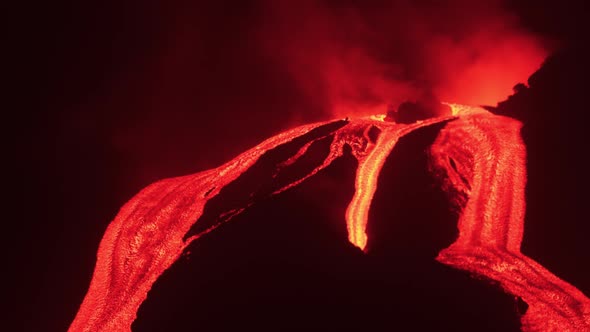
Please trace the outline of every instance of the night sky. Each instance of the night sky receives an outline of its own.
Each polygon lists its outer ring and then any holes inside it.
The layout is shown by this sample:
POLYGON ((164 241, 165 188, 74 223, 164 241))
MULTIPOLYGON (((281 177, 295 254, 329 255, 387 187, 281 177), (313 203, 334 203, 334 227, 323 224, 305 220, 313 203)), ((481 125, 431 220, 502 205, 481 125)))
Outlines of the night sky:
MULTIPOLYGON (((529 156, 529 179, 523 252, 590 295, 589 219, 586 215, 588 172, 584 159, 587 127, 581 119, 587 108, 587 5, 570 2, 555 4, 521 1, 511 3, 452 1, 450 5, 377 1, 326 1, 291 2, 253 1, 157 2, 51 3, 28 9, 13 33, 22 54, 13 67, 20 73, 14 84, 19 105, 6 131, 12 137, 10 187, 9 223, 21 229, 15 248, 7 252, 18 280, 16 288, 8 285, 17 331, 64 331, 72 321, 90 282, 98 244, 106 227, 127 200, 153 181, 216 167, 264 139, 297 125, 375 110, 385 111, 384 105, 433 94, 444 100, 468 102, 481 84, 460 73, 461 66, 471 66, 487 76, 486 65, 463 55, 486 59, 487 54, 512 59, 511 71, 531 63, 525 59, 550 57, 536 74, 508 84, 529 83, 518 94, 497 105, 495 112, 521 119, 529 156), (508 51, 520 45, 529 45, 517 52, 524 60, 508 51), (471 38, 470 31, 480 31, 481 40, 471 38), (461 51, 451 53, 449 41, 461 51), (468 85, 474 92, 456 89, 468 85)), ((328 178, 312 180, 278 198, 264 201, 198 246, 191 246, 191 255, 168 274, 140 310, 136 331, 191 330, 210 331, 288 322, 301 329, 315 319, 338 328, 396 329, 394 318, 418 319, 427 311, 443 326, 462 319, 445 314, 468 315, 453 330, 468 329, 478 322, 494 320, 513 328, 512 299, 459 273, 433 264, 419 263, 452 241, 453 231, 427 221, 446 212, 438 193, 426 193, 424 178, 412 171, 426 165, 411 153, 427 147, 436 134, 428 129, 408 138, 384 169, 383 187, 409 187, 435 208, 415 218, 421 222, 400 230, 382 223, 392 211, 411 214, 421 210, 407 201, 390 208, 386 200, 410 195, 383 188, 376 196, 374 229, 377 264, 369 263, 345 241, 343 214, 337 209, 350 195, 352 160, 343 160, 331 168, 328 178), (416 309, 390 316, 381 303, 395 298, 416 309), (423 247, 417 242, 390 245, 411 238, 432 225, 423 247), (381 263, 395 258, 411 278, 400 276, 395 267, 386 267, 381 263), (300 309, 319 291, 325 300, 306 310, 300 309), (468 306, 483 307, 481 316, 463 313, 468 306), (267 254, 272 250, 288 258, 277 262, 267 254), (348 284, 365 283, 350 294, 348 284), (487 295, 486 300, 470 297, 470 292, 487 295), (416 256, 398 252, 411 248, 416 256), (359 313, 355 322, 344 320, 359 313), (368 304, 360 313, 352 309, 368 304), (449 308, 439 313, 441 302, 449 308), (240 319, 227 323, 232 314, 240 319)), ((493 78, 504 82, 509 75, 493 78)))

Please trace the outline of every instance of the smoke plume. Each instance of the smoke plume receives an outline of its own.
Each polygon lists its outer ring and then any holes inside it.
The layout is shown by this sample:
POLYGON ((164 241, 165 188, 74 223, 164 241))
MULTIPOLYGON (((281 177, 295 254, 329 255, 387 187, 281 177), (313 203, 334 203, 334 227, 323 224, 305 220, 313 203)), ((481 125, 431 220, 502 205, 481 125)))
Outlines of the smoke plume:
POLYGON ((298 1, 296 7, 285 1, 267 1, 263 2, 259 37, 265 53, 274 63, 285 68, 308 98, 316 105, 329 110, 334 116, 345 116, 384 113, 388 106, 395 108, 405 101, 414 101, 433 96, 448 102, 481 105, 494 105, 511 94, 513 86, 524 81, 540 66, 548 51, 542 41, 519 26, 518 19, 507 11, 500 0, 477 1, 455 0, 442 3, 431 1, 342 1, 308 0, 298 1))

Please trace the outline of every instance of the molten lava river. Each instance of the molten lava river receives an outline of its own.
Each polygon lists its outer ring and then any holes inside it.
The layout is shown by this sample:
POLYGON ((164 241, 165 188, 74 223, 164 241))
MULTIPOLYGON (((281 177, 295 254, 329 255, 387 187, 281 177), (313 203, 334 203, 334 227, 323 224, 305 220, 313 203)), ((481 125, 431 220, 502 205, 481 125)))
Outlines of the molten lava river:
POLYGON ((436 259, 442 263, 496 283, 507 293, 519 297, 528 304, 528 310, 521 317, 522 331, 590 331, 590 300, 578 289, 557 277, 537 262, 521 253, 525 207, 526 151, 520 135, 521 123, 511 118, 495 115, 481 108, 450 104, 452 115, 427 119, 408 124, 384 121, 384 116, 337 120, 301 126, 272 137, 217 168, 186 176, 162 180, 148 186, 126 203, 108 227, 98 249, 97 260, 90 287, 68 331, 130 331, 138 310, 154 283, 183 253, 189 244, 254 204, 253 200, 220 215, 216 222, 191 232, 193 224, 198 224, 206 203, 219 194, 222 189, 236 180, 268 152, 281 146, 305 139, 296 151, 275 165, 275 176, 295 163, 306 154, 313 143, 319 140, 330 140, 330 151, 320 164, 293 180, 276 186, 268 195, 275 195, 299 184, 328 166, 348 149, 358 162, 354 194, 345 212, 349 241, 364 252, 369 240, 366 231, 371 203, 377 188, 378 178, 387 157, 401 137, 417 129, 439 123, 445 125, 430 148, 433 168, 444 174, 444 188, 461 200, 458 224, 459 235, 453 244, 440 251, 436 259))

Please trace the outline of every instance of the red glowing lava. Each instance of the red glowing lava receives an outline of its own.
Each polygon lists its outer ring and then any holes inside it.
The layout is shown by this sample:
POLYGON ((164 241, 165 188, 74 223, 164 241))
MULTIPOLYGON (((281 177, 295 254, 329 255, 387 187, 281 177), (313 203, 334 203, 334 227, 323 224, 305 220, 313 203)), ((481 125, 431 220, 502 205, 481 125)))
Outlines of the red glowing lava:
MULTIPOLYGON (((273 195, 293 187, 326 167, 343 154, 345 145, 350 146, 353 155, 358 161, 354 195, 346 211, 346 219, 350 242, 364 250, 368 240, 365 231, 372 199, 377 187, 377 179, 385 161, 399 138, 416 129, 444 121, 448 122, 431 148, 434 164, 448 175, 448 185, 465 197, 458 223, 459 237, 451 246, 441 251, 437 260, 443 263, 498 282, 505 291, 522 298, 530 307, 522 319, 522 330, 581 331, 590 330, 590 300, 573 286, 563 281, 537 263, 520 252, 525 209, 524 190, 526 176, 525 149, 519 133, 521 124, 516 120, 492 114, 482 109, 451 105, 453 116, 433 118, 408 124, 383 121, 383 116, 340 121, 344 124, 328 133, 317 135, 279 165, 278 169, 294 163, 305 154, 312 143, 333 134, 329 153, 322 163, 301 177, 274 191, 273 195)), ((125 205, 107 229, 99 247, 96 266, 89 290, 69 331, 129 331, 138 309, 159 276, 175 262, 190 243, 219 226, 221 221, 185 240, 186 235, 202 214, 206 203, 256 163, 265 153, 330 123, 324 122, 299 127, 273 137, 218 168, 186 176, 159 181, 145 188, 125 205)), ((227 212, 236 215, 249 206, 227 212)))
POLYGON ((590 300, 581 292, 573 286, 560 279, 538 263, 520 252, 524 226, 526 168, 525 147, 520 137, 521 123, 511 118, 496 116, 482 110, 476 109, 451 122, 442 130, 432 147, 435 163, 449 174, 449 184, 468 197, 458 222, 459 237, 453 244, 439 253, 437 260, 443 263, 497 281, 506 292, 522 298, 529 306, 526 314, 521 317, 523 331, 590 331, 590 300))

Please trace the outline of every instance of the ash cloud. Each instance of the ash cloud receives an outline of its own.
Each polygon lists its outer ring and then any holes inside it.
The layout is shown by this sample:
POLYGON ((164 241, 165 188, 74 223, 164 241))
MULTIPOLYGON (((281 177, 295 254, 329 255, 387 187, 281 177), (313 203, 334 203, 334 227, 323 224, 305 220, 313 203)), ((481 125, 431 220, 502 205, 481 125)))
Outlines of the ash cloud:
POLYGON ((542 40, 519 26, 518 18, 508 11, 502 2, 494 0, 478 1, 454 0, 441 4, 431 1, 330 1, 308 0, 298 1, 296 7, 285 1, 263 1, 261 20, 257 35, 264 54, 277 65, 285 68, 312 104, 327 110, 334 116, 364 115, 385 112, 388 107, 396 108, 405 101, 416 101, 434 96, 448 102, 483 105, 493 105, 510 95, 515 84, 522 82, 540 66, 549 50, 542 40))

